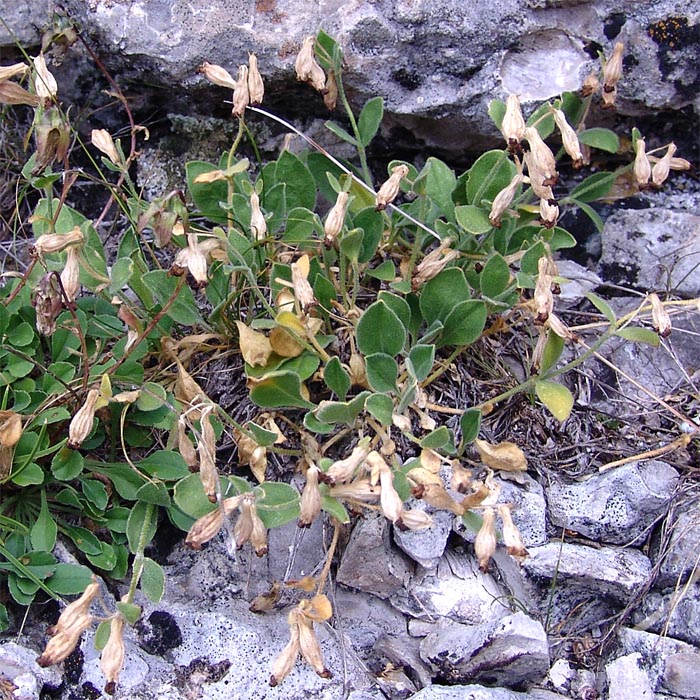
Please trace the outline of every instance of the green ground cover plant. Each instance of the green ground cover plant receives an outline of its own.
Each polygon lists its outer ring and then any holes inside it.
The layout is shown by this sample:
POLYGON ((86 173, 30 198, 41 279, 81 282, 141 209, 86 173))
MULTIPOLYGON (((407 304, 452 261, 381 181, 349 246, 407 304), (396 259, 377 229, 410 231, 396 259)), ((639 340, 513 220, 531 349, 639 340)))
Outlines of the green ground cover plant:
MULTIPOLYGON (((311 141, 301 154, 285 150, 274 160, 253 162, 239 153, 244 142, 256 150, 248 120, 271 119, 296 128, 260 107, 265 92, 254 55, 234 78, 223 68, 206 62, 201 69, 206 79, 232 91, 238 136, 218 161, 186 163, 187 193, 173 192, 145 202, 131 176, 143 128, 136 125, 120 92, 131 125, 126 140, 93 129, 90 145, 81 143, 57 97, 61 93, 42 55, 0 70, 0 102, 31 106, 33 146, 20 175, 20 188, 37 202, 25 225, 34 240, 26 271, 6 271, 0 293, 0 580, 14 603, 27 607, 38 596, 83 595, 64 610, 40 662, 48 665, 66 659, 85 630, 95 624, 108 689, 113 691, 122 665, 124 628, 138 620, 137 589, 158 603, 166 585, 163 569, 145 553, 164 517, 187 534, 186 543, 199 549, 224 529, 232 554, 248 541, 259 556, 267 553, 267 530, 295 520, 306 527, 324 512, 337 526, 324 571, 303 590, 310 594, 289 613, 290 640, 272 669, 271 684, 280 683, 301 654, 319 675, 328 676, 312 626, 333 613, 323 591, 341 525, 350 523, 353 508, 377 509, 399 528, 430 528, 430 514, 410 506, 412 497, 453 512, 479 531, 474 549, 484 569, 496 545, 496 514, 508 549, 517 558, 527 554, 492 478, 493 472, 526 470, 525 453, 514 443, 479 440, 480 422, 498 403, 525 392, 563 422, 571 413, 575 398, 561 378, 615 336, 656 345, 667 328, 667 304, 652 299, 633 314, 618 319, 604 299, 589 293, 590 302, 604 320, 595 343, 585 347, 555 312, 559 277, 554 254, 577 243, 558 223, 560 207, 579 207, 602 229, 602 222, 590 203, 605 197, 625 177, 638 188, 662 185, 670 170, 688 167, 671 145, 647 154, 641 133, 630 135, 635 158, 612 171, 590 174, 558 200, 553 193, 562 161, 584 168, 592 149, 618 155, 621 141, 611 130, 584 127, 591 109, 612 105, 621 70, 621 48, 603 63, 601 82, 593 75, 582 94, 565 93, 523 118, 517 98, 492 102, 489 113, 504 136, 504 147, 487 151, 461 174, 433 156, 419 169, 404 161, 389 162, 386 180, 376 183, 366 155, 383 121, 383 99, 375 96, 355 111, 344 90, 342 48, 323 31, 305 41, 296 63, 297 75, 343 116, 326 127, 358 153, 355 161, 340 161, 311 141), (533 338, 528 377, 477 405, 442 405, 431 399, 431 389, 470 348, 485 338, 502 338, 525 321, 533 338), (194 355, 241 352, 254 419, 242 420, 212 401, 189 370, 194 355), (109 195, 103 214, 94 221, 65 202, 69 192, 85 176, 109 195), (89 608, 100 592, 93 575, 129 580, 128 591, 112 613, 93 618, 89 608), (269 480, 266 458, 276 451, 306 477, 301 493, 287 480, 269 480), (108 253, 99 231, 106 211, 117 209, 125 223, 108 253), (227 434, 239 447, 234 469, 217 459, 217 445, 227 434), (94 172, 86 174, 70 165, 75 148, 90 155, 94 172), (462 463, 476 449, 488 476, 477 479, 462 463), (59 537, 70 544, 79 564, 60 561, 54 550, 59 537), (454 428, 439 422, 440 416, 458 417, 454 428), (567 343, 574 352, 561 360, 567 343)), ((0 629, 8 624, 7 608, 0 603, 0 629)))

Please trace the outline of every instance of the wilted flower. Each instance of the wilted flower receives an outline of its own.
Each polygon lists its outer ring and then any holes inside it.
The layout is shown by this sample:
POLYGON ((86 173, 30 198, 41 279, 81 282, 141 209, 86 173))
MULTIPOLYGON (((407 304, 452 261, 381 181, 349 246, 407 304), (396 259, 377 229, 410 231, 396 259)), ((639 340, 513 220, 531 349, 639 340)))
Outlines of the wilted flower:
POLYGON ((344 224, 348 202, 348 192, 342 191, 337 194, 336 202, 328 214, 325 221, 324 230, 325 235, 324 242, 327 247, 331 246, 333 242, 341 232, 344 224))
MULTIPOLYGON (((525 138, 528 142, 530 149, 531 162, 534 166, 535 170, 543 175, 542 185, 551 186, 555 184, 558 178, 556 167, 556 160, 551 150, 543 140, 536 128, 532 127, 525 127, 525 138)), ((531 180, 534 174, 529 170, 531 180)))
POLYGON ((524 179, 521 168, 512 179, 508 185, 498 192, 493 201, 489 216, 489 220, 492 226, 500 228, 501 224, 501 217, 511 204, 518 188, 524 179))
POLYGON ((181 415, 178 420, 177 430, 178 442, 178 450, 186 463, 190 470, 197 468, 197 453, 193 443, 187 433, 186 419, 181 415))
POLYGON ((306 471, 306 482, 300 500, 300 516, 298 522, 298 527, 307 527, 319 516, 321 509, 321 496, 319 488, 319 475, 320 471, 316 465, 311 464, 306 471))
POLYGON ((37 255, 41 256, 52 253, 60 252, 71 246, 78 245, 82 245, 85 239, 84 234, 78 226, 75 226, 70 232, 61 234, 56 233, 52 234, 44 234, 38 237, 33 246, 33 252, 37 255))
POLYGON ((197 448, 199 460, 199 468, 200 478, 206 494, 208 498, 212 503, 216 502, 218 488, 219 486, 219 477, 215 462, 216 448, 216 440, 214 430, 211 423, 210 414, 212 410, 211 406, 207 406, 201 410, 200 427, 200 435, 197 448))
POLYGON ((107 694, 114 694, 117 682, 124 663, 125 655, 125 647, 123 635, 125 620, 121 614, 117 613, 112 619, 110 623, 110 634, 107 642, 101 653, 100 660, 100 668, 107 681, 105 688, 107 694))
POLYGON ((452 498, 443 486, 435 483, 421 485, 419 494, 416 496, 432 506, 441 510, 448 510, 460 516, 464 514, 465 510, 463 506, 452 498))
POLYGON ((334 485, 338 482, 347 482, 353 477, 359 467, 364 461, 371 450, 369 438, 363 438, 347 458, 335 461, 324 474, 321 475, 324 481, 330 485, 334 485))
POLYGON ((636 152, 633 171, 636 182, 641 191, 649 187, 649 182, 651 177, 652 169, 649 159, 646 153, 646 147, 645 140, 641 137, 637 139, 635 146, 636 152))
POLYGON ((91 388, 88 392, 85 402, 73 417, 69 425, 69 432, 68 447, 75 449, 79 448, 84 440, 88 437, 92 429, 97 402, 100 396, 100 390, 91 388))
POLYGON ((547 200, 551 203, 556 202, 550 184, 544 184, 545 178, 544 172, 540 170, 531 152, 526 152, 523 156, 524 164, 527 166, 528 176, 527 180, 531 186, 534 193, 538 198, 547 200))
POLYGON ((482 525, 476 537, 474 545, 475 551, 481 571, 485 573, 488 571, 488 565, 491 557, 495 551, 497 543, 496 536, 496 517, 495 510, 491 507, 486 507, 483 512, 483 518, 482 525))
POLYGON ((218 507, 196 520, 189 530, 184 543, 189 547, 196 550, 200 550, 203 544, 207 543, 216 536, 223 526, 225 518, 238 508, 244 495, 232 497, 223 500, 220 507, 218 507))
POLYGON ((508 144, 508 148, 511 153, 520 152, 520 143, 525 136, 525 131, 526 125, 522 113, 519 99, 517 95, 513 94, 508 96, 506 103, 506 111, 501 126, 501 130, 508 144))
POLYGON ((360 479, 349 483, 339 483, 329 489, 329 495, 334 498, 356 501, 363 503, 374 503, 380 498, 381 490, 379 486, 371 484, 368 479, 360 479))
POLYGON ((105 129, 93 129, 91 133, 91 141, 94 146, 109 158, 112 163, 117 166, 121 165, 121 158, 110 133, 105 129))
POLYGON ((26 63, 21 62, 8 66, 0 66, 0 82, 9 80, 15 77, 27 75, 26 74, 29 69, 26 63))
POLYGON ((401 517, 403 510, 403 503, 394 486, 392 473, 385 461, 377 452, 373 451, 366 458, 373 474, 377 471, 380 484, 380 507, 383 514, 387 519, 394 523, 401 517))
POLYGON ((296 663, 300 651, 299 640, 299 626, 297 620, 297 616, 290 613, 288 620, 290 631, 290 639, 282 651, 276 658, 273 664, 271 675, 269 681, 270 686, 275 687, 289 674, 296 663))
POLYGON ((391 203, 395 200, 400 190, 400 181, 408 175, 409 169, 407 165, 400 164, 391 169, 391 176, 381 186, 376 196, 376 203, 375 210, 382 211, 391 203))
POLYGON ((336 107, 338 95, 338 88, 335 73, 333 70, 329 70, 326 82, 326 89, 323 95, 323 100, 326 107, 331 111, 335 109, 336 107))
POLYGON ((540 213, 540 222, 545 228, 550 229, 556 225, 559 215, 559 210, 558 205, 550 200, 540 199, 539 207, 540 213))
POLYGON ((562 143, 567 153, 572 160, 574 168, 579 168, 583 165, 584 159, 579 140, 577 135, 572 126, 569 124, 563 111, 558 109, 554 109, 553 114, 555 122, 560 132, 562 139, 562 143))
POLYGON ((45 109, 41 108, 37 109, 34 120, 34 130, 36 145, 36 161, 31 173, 36 175, 52 164, 56 160, 65 162, 69 149, 71 136, 67 120, 56 106, 51 105, 45 109))
POLYGON ((238 117, 242 117, 246 108, 250 103, 250 97, 248 81, 248 67, 244 65, 240 65, 238 70, 236 83, 233 95, 233 104, 232 115, 238 117))
POLYGON ((40 106, 41 102, 40 98, 34 94, 28 91, 15 82, 7 80, 0 80, 0 104, 13 105, 27 105, 35 108, 40 106))
POLYGON ((258 105, 262 103, 264 95, 264 84, 260 72, 258 68, 257 57, 254 53, 249 53, 248 87, 250 100, 251 105, 258 105))
POLYGON ((605 63, 603 71, 603 92, 613 92, 622 75, 623 65, 623 60, 624 44, 621 42, 616 42, 611 56, 605 63))
POLYGON ((520 532, 512 519, 510 504, 502 504, 498 506, 498 513, 502 522, 502 529, 503 541, 507 549, 508 554, 517 558, 523 558, 528 556, 528 552, 524 545, 520 532))
POLYGON ((188 246, 180 250, 176 256, 170 271, 174 275, 182 275, 187 268, 195 281, 195 286, 200 289, 208 285, 208 277, 207 270, 208 266, 206 256, 201 247, 198 243, 196 234, 192 233, 187 235, 188 246))
POLYGON ((57 96, 57 83, 54 77, 48 69, 45 60, 44 55, 41 54, 33 59, 35 72, 34 79, 34 87, 36 94, 42 101, 46 105, 50 104, 57 96))
POLYGON ((299 638, 299 648, 303 659, 312 667, 316 674, 323 678, 329 678, 333 675, 325 666, 322 655, 320 644, 313 625, 313 621, 303 614, 298 616, 299 638))
POLYGON ((554 333, 565 340, 575 341, 577 338, 576 334, 571 331, 568 327, 556 314, 552 313, 547 320, 547 324, 554 333))
POLYGON ((400 517, 395 524, 402 530, 420 531, 432 527, 433 523, 433 518, 427 513, 418 509, 403 509, 400 517))
POLYGON ((251 230, 256 240, 263 240, 267 233, 267 227, 265 218, 261 210, 260 205, 259 196, 256 191, 252 191, 250 197, 251 216, 250 223, 251 230))
POLYGON ((204 62, 199 68, 199 72, 203 74, 208 80, 214 84, 234 90, 236 86, 236 82, 230 74, 230 73, 220 66, 206 62, 204 62))
POLYGON ((444 269, 451 261, 459 257, 459 252, 451 248, 453 241, 450 237, 441 242, 440 246, 426 255, 421 262, 415 269, 411 281, 411 286, 414 291, 418 289, 444 269))
POLYGON ((597 92, 600 87, 600 83, 597 71, 592 71, 586 78, 583 83, 581 90, 581 95, 585 97, 589 96, 597 92))
POLYGON ((659 188, 668 177, 671 165, 671 161, 677 149, 677 148, 674 142, 670 143, 664 156, 657 162, 653 165, 651 176, 653 187, 659 188))
POLYGON ((75 247, 68 247, 66 254, 66 261, 63 269, 60 274, 61 283, 65 297, 67 302, 73 302, 76 298, 80 289, 79 275, 80 267, 78 249, 75 247))
POLYGON ((39 333, 46 336, 50 336, 56 331, 56 321, 63 307, 63 301, 61 292, 57 285, 55 273, 51 272, 42 276, 33 291, 32 304, 35 308, 36 316, 36 326, 39 333))
POLYGON ((664 305, 661 302, 657 294, 653 293, 649 295, 649 300, 652 306, 652 321, 654 329, 660 337, 664 338, 671 334, 672 330, 672 326, 670 316, 664 305))
POLYGON ((306 255, 291 264, 291 273, 294 296, 305 314, 318 303, 314 295, 313 289, 307 278, 309 270, 309 260, 306 255))
POLYGON ((326 89, 326 84, 325 75, 323 70, 316 60, 315 55, 315 37, 309 36, 304 39, 301 50, 297 56, 295 63, 295 70, 297 79, 310 85, 319 92, 324 93, 326 89))

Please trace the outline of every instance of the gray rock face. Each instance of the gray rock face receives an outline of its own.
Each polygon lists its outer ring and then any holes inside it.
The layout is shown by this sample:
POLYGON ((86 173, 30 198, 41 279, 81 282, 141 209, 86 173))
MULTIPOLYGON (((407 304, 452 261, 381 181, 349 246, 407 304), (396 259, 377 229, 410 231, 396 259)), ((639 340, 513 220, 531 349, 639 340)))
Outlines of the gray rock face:
POLYGON ((576 531, 587 537, 598 541, 622 544, 639 542, 648 534, 646 530, 667 509, 677 484, 678 474, 675 469, 657 459, 642 462, 627 464, 584 481, 567 485, 556 481, 547 489, 550 520, 557 526, 576 531))
POLYGON ((415 500, 409 504, 411 508, 428 511, 433 519, 433 526, 422 531, 401 530, 395 527, 393 529, 393 538, 398 547, 412 559, 427 569, 433 569, 437 565, 445 549, 455 516, 451 513, 446 511, 436 511, 423 502, 415 500))
POLYGON ((541 680, 549 668, 549 652, 546 634, 540 623, 520 612, 506 617, 499 621, 476 626, 467 626, 454 623, 439 624, 437 631, 427 636, 421 644, 421 654, 424 660, 432 666, 443 680, 456 683, 475 680, 508 687, 531 681, 541 680))
POLYGON ((677 505, 674 517, 669 519, 666 525, 670 533, 668 543, 662 551, 658 544, 652 558, 654 562, 661 560, 658 583, 662 585, 673 585, 679 581, 686 581, 696 568, 700 551, 700 499, 691 499, 677 505))
POLYGON ((10 697, 20 700, 39 700, 41 690, 44 685, 56 688, 61 684, 62 680, 60 671, 57 667, 42 668, 35 662, 38 656, 37 652, 14 642, 7 641, 0 645, 0 673, 16 687, 10 697))
POLYGON ((636 652, 618 658, 606 666, 606 673, 608 684, 608 700, 655 700, 648 675, 641 666, 642 656, 636 652))
POLYGON ((381 598, 386 598, 401 588, 408 579, 411 572, 410 564, 399 554, 387 552, 388 536, 388 527, 386 519, 381 516, 374 517, 370 516, 356 525, 339 567, 337 575, 338 582, 356 589, 369 592, 381 598))
POLYGON ((695 297, 700 289, 697 272, 697 267, 700 262, 700 216, 691 213, 671 211, 667 209, 619 210, 606 220, 602 235, 602 255, 600 263, 603 278, 609 281, 646 290, 671 289, 695 297))
MULTIPOLYGON (((127 77, 143 83, 155 81, 168 90, 169 99, 184 99, 189 90, 191 102, 201 101, 202 79, 195 74, 203 59, 223 65, 233 72, 251 50, 257 53, 271 93, 279 100, 298 94, 292 75, 294 58, 303 38, 322 27, 341 42, 347 58, 347 84, 353 101, 361 103, 372 95, 384 95, 387 103, 387 129, 401 125, 429 143, 454 152, 483 143, 484 137, 496 138, 496 132, 486 114, 488 100, 513 91, 527 99, 542 100, 579 87, 596 62, 591 59, 597 44, 608 54, 617 39, 626 43, 625 74, 619 88, 618 109, 624 114, 647 114, 697 103, 699 49, 695 27, 699 19, 693 0, 594 0, 584 3, 505 0, 494 2, 379 0, 371 2, 264 0, 211 0, 205 5, 178 0, 168 3, 159 0, 125 3, 108 0, 69 0, 63 5, 94 42, 116 78, 127 77), (428 123, 424 117, 437 118, 438 123, 428 123)), ((10 18, 10 27, 27 35, 28 2, 10 18)), ((31 11, 33 22, 41 26, 41 11, 31 11)), ((221 102, 221 90, 207 92, 221 102)), ((309 90, 308 103, 315 101, 309 90)))
POLYGON ((646 596, 634 617, 635 623, 643 629, 660 634, 664 634, 700 647, 700 586, 696 583, 688 587, 682 586, 673 592, 665 594, 653 592, 646 596))
POLYGON ((649 559, 637 550, 629 549, 614 550, 609 548, 599 549, 574 544, 553 542, 541 547, 530 549, 530 556, 523 564, 524 571, 532 578, 550 581, 556 575, 558 583, 570 587, 578 587, 589 592, 593 590, 623 601, 632 597, 647 580, 651 572, 651 565, 649 559))
POLYGON ((529 693, 517 692, 502 688, 492 688, 474 684, 469 685, 435 686, 425 688, 412 696, 411 700, 532 700, 536 698, 540 700, 553 700, 566 697, 545 691, 533 691, 529 693))

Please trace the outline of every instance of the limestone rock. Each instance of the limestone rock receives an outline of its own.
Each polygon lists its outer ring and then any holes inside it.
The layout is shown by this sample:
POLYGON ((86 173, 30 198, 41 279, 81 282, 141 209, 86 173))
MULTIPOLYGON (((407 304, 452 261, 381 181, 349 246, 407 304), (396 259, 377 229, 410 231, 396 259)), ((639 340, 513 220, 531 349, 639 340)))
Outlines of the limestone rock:
POLYGON ((455 516, 451 512, 435 510, 422 501, 414 500, 408 506, 412 508, 428 511, 433 519, 433 525, 428 529, 416 531, 393 528, 393 537, 395 542, 403 552, 426 569, 433 569, 437 564, 445 549, 455 516))
POLYGON ((606 666, 609 695, 609 700, 654 700, 654 696, 648 676, 641 666, 642 657, 638 652, 619 657, 606 666))
POLYGON ((557 479, 547 489, 550 519, 554 525, 575 531, 593 540, 619 544, 638 543, 648 535, 647 528, 667 509, 677 484, 678 474, 675 469, 657 459, 624 465, 604 473, 595 475, 588 480, 566 485, 557 479))

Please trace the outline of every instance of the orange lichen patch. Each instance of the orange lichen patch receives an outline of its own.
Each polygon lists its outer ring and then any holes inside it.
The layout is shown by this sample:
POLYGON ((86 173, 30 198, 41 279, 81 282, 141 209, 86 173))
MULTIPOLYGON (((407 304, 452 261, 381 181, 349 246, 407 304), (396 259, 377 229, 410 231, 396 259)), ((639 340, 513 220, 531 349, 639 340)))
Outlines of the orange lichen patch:
POLYGON ((694 31, 695 27, 690 27, 687 17, 669 17, 651 24, 647 28, 647 33, 655 43, 664 48, 676 48, 680 46, 695 33, 694 31))

